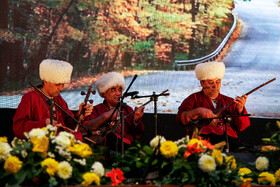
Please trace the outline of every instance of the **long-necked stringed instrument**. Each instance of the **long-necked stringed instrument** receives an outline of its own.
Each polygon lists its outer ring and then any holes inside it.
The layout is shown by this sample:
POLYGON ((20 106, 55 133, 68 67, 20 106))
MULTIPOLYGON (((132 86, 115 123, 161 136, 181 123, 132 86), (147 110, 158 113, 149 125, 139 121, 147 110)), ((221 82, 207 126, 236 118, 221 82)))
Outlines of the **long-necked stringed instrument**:
MULTIPOLYGON (((108 133, 117 131, 117 127, 118 127, 120 123, 120 119, 116 119, 108 123, 105 123, 97 128, 97 130, 93 131, 94 136, 92 138, 97 144, 103 142, 105 138, 105 137, 108 133)), ((124 116, 124 120, 125 119, 136 112, 138 110, 136 109, 124 116)), ((148 104, 152 101, 153 101, 151 98, 150 100, 143 104, 139 107, 138 108, 146 106, 148 104)), ((168 90, 168 89, 164 91, 159 94, 163 94, 167 92, 168 90)))
MULTIPOLYGON (((73 120, 81 127, 86 131, 88 131, 82 124, 81 126, 81 122, 77 120, 70 114, 59 105, 55 102, 53 100, 53 104, 56 106, 63 112, 73 120)), ((31 86, 43 95, 49 100, 51 99, 40 89, 36 86, 31 83, 29 83, 31 86)), ((61 126, 57 126, 69 131, 70 133, 74 133, 78 132, 74 130, 65 126, 59 125, 61 126)), ((84 137, 84 138, 93 143, 97 143, 96 142, 86 137, 84 137)))
MULTIPOLYGON (((81 91, 81 95, 86 95, 84 99, 84 104, 82 108, 78 119, 79 119, 80 123, 82 119, 82 115, 84 115, 85 109, 86 111, 85 107, 87 104, 87 102, 91 103, 92 105, 93 101, 92 99, 89 99, 90 95, 91 94, 95 95, 96 93, 96 92, 94 89, 92 92, 92 86, 89 86, 88 91, 87 89, 87 93, 86 93, 83 91, 81 91)), ((77 125, 75 131, 77 131, 78 126, 77 125)))
MULTIPOLYGON (((216 126, 218 124, 218 120, 222 112, 228 108, 235 103, 235 100, 233 100, 233 101, 222 107, 213 111, 213 112, 217 117, 218 118, 211 119, 209 123, 209 119, 201 118, 195 119, 196 123, 198 123, 198 127, 200 128, 206 125, 211 125, 216 126)), ((276 78, 274 78, 262 84, 251 90, 245 94, 243 94, 247 96, 249 95, 262 87, 276 80, 276 78)))

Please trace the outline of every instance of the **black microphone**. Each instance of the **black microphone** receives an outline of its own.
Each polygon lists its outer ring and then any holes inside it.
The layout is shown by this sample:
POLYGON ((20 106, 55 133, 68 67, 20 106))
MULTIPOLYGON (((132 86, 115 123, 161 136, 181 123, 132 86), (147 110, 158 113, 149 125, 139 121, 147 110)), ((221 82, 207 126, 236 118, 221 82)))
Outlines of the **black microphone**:
POLYGON ((136 91, 131 91, 133 92, 129 92, 125 93, 123 97, 133 96, 138 94, 140 92, 136 91))

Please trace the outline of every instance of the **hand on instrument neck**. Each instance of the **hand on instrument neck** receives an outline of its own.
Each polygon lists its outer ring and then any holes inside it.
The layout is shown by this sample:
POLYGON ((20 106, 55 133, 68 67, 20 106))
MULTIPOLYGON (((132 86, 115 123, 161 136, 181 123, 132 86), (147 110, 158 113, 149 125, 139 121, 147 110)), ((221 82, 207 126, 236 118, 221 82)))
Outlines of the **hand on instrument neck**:
POLYGON ((237 104, 237 109, 239 113, 239 114, 243 113, 244 107, 246 102, 247 96, 248 95, 244 95, 240 97, 236 96, 238 97, 236 97, 234 102, 237 104))

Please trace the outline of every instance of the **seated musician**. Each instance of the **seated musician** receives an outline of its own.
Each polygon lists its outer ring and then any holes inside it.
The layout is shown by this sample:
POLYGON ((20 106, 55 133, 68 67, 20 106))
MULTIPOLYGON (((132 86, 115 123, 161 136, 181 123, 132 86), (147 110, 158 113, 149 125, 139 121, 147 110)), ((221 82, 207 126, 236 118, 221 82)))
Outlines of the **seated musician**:
MULTIPOLYGON (((178 109, 178 113, 176 118, 177 123, 189 126, 194 120, 189 119, 212 118, 220 116, 231 115, 238 115, 247 114, 245 106, 247 96, 237 97, 234 99, 224 95, 220 93, 221 84, 221 80, 224 76, 225 72, 225 66, 223 62, 208 62, 204 63, 198 64, 195 68, 196 77, 200 82, 202 89, 201 91, 194 93, 187 97, 182 103, 178 109), (212 112, 226 105, 234 101, 234 103, 219 114, 215 114, 212 112)), ((207 139, 210 139, 211 144, 215 144, 226 140, 225 135, 225 123, 222 119, 208 120, 209 123, 207 123, 201 127, 201 136, 207 139)), ((238 139, 237 131, 241 132, 249 126, 250 126, 250 121, 248 116, 244 116, 240 117, 232 117, 227 129, 229 140, 230 151, 237 148, 242 145, 238 139)), ((198 123, 203 121, 201 120, 197 120, 198 123)), ((190 135, 193 132, 187 131, 190 135)))
MULTIPOLYGON (((48 100, 51 99, 68 113, 74 117, 74 115, 68 108, 67 104, 60 94, 64 87, 64 84, 70 82, 72 72, 73 68, 71 64, 67 62, 58 60, 50 59, 46 59, 41 62, 39 68, 39 73, 42 80, 42 84, 38 88, 48 97, 46 97, 36 89, 25 94, 24 94, 13 118, 13 131, 16 137, 21 138, 25 138, 24 132, 28 132, 35 128, 42 128, 51 123, 51 113, 50 106, 48 100)), ((53 117, 52 124, 58 127, 58 132, 62 130, 70 131, 64 127, 67 127, 75 131, 73 133, 77 140, 82 140, 82 135, 78 128, 77 132, 75 130, 77 123, 62 111, 54 104, 53 111, 53 117)), ((84 103, 79 106, 80 111, 76 113, 75 118, 82 117, 88 115, 92 112, 92 105, 85 105, 85 114, 81 115, 80 116, 80 112, 84 103)))
MULTIPOLYGON (((93 134, 90 138, 98 144, 105 146, 109 148, 109 150, 120 152, 122 150, 121 143, 121 126, 119 118, 119 110, 114 110, 117 106, 125 88, 125 81, 123 75, 119 73, 115 72, 110 72, 103 75, 94 83, 97 89, 100 96, 104 98, 104 102, 94 106, 92 113, 88 118, 89 121, 85 124, 86 128, 91 130, 93 134), (106 125, 108 128, 108 120, 113 123, 109 124, 110 128, 107 132, 105 129, 106 125), (106 134, 103 136, 98 134, 100 131, 104 132, 104 129, 106 134)), ((124 105, 123 109, 124 123, 124 135, 123 139, 124 145, 124 150, 128 147, 133 143, 135 139, 139 139, 143 134, 144 130, 144 126, 141 119, 143 115, 144 106, 137 108, 136 106, 134 113, 132 108, 128 105, 124 105)))

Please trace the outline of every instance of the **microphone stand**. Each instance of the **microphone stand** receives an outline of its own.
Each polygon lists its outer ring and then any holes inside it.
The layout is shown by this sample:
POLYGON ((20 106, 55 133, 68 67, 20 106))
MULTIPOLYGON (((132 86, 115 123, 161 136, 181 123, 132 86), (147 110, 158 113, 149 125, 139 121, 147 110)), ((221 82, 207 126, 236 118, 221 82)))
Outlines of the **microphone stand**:
POLYGON ((158 117, 157 112, 157 105, 158 97, 163 96, 168 96, 171 94, 169 93, 154 94, 156 93, 154 91, 152 95, 140 96, 137 95, 130 98, 134 99, 139 98, 150 97, 150 100, 153 101, 154 101, 154 118, 155 132, 155 136, 157 136, 158 132, 158 125, 157 121, 158 117))
POLYGON ((47 101, 50 107, 50 124, 53 125, 54 111, 54 99, 53 98, 49 98, 48 101, 47 101))
POLYGON ((123 108, 124 104, 123 101, 126 96, 128 92, 128 91, 136 79, 138 75, 136 74, 135 74, 132 80, 124 93, 120 99, 119 106, 120 104, 120 116, 121 132, 121 155, 124 156, 124 140, 123 142, 124 134, 124 117, 123 110, 124 106, 123 108))
MULTIPOLYGON (((43 91, 31 83, 28 83, 40 93, 46 97, 48 101, 52 101, 51 100, 54 102, 48 102, 49 104, 52 103, 56 106, 63 112, 67 115, 73 120, 81 127, 87 132, 87 136, 91 137, 90 136, 92 135, 91 131, 90 131, 86 128, 84 128, 86 127, 80 124, 82 123, 77 120, 71 115, 66 111, 52 99, 47 96, 43 91)), ((51 122, 52 126, 54 124, 52 124, 53 122, 53 106, 51 106, 52 104, 50 105, 51 117, 50 115, 51 122)), ((96 143, 90 139, 86 137, 84 138, 86 139, 94 143, 96 143)), ((70 132, 70 128, 66 128, 69 130, 70 132)))

